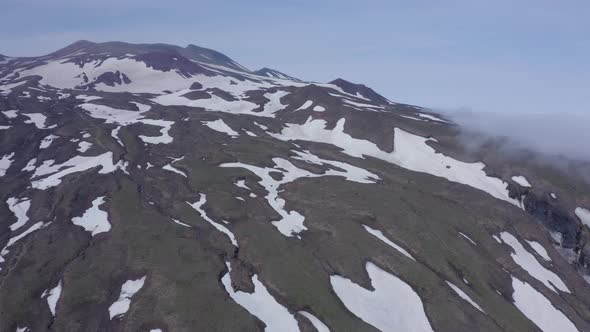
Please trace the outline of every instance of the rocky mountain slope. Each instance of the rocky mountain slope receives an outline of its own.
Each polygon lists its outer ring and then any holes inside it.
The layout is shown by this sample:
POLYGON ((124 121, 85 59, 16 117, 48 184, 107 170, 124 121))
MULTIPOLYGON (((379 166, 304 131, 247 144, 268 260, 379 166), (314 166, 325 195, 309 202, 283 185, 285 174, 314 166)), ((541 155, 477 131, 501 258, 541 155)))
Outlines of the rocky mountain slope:
POLYGON ((590 189, 577 166, 565 171, 535 162, 529 153, 504 155, 495 140, 475 150, 465 148, 460 138, 462 128, 425 108, 392 102, 367 87, 340 79, 324 84, 298 80, 274 70, 252 72, 223 54, 196 46, 146 45, 81 41, 46 56, 31 58, 1 57, 0 66, 0 331, 517 331, 590 331, 590 285, 586 281, 589 264, 590 189))

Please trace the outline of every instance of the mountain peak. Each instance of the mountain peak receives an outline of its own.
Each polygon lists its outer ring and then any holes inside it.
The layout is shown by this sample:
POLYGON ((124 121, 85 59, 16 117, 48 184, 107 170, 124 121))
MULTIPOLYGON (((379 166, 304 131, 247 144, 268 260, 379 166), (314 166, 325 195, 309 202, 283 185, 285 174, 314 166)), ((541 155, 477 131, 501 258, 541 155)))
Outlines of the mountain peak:
POLYGON ((299 79, 274 69, 266 67, 264 67, 253 72, 256 74, 262 76, 274 78, 283 79, 301 82, 302 80, 299 79))
POLYGON ((341 78, 338 78, 328 83, 335 85, 339 87, 346 92, 351 94, 358 95, 376 102, 381 103, 390 103, 387 99, 376 92, 372 89, 363 84, 358 84, 350 82, 341 78))

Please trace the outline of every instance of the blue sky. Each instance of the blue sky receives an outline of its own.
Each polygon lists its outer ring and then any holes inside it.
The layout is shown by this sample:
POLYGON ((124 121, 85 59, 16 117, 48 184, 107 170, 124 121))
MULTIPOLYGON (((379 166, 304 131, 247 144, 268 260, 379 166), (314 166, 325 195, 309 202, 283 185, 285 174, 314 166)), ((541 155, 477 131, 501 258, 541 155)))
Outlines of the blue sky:
POLYGON ((339 77, 368 85, 392 100, 445 109, 467 108, 477 111, 543 113, 548 112, 575 113, 590 113, 590 2, 562 0, 480 1, 347 1, 310 1, 302 0, 272 1, 105 0, 99 1, 73 0, 3 0, 0 17, 3 27, 0 33, 0 53, 8 55, 42 55, 80 39, 96 41, 160 42, 183 45, 190 43, 219 50, 251 69, 267 66, 307 80, 326 81, 339 77))

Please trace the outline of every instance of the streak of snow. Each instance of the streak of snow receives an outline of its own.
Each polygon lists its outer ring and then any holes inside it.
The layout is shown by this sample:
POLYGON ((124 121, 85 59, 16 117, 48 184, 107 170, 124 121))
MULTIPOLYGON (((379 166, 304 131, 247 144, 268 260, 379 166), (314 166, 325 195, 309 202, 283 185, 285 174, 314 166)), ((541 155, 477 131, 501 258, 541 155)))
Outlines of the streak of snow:
POLYGON ((324 112, 326 110, 325 107, 319 105, 315 105, 317 106, 314 106, 312 110, 316 112, 324 112))
POLYGON ((335 292, 347 309, 364 321, 382 331, 433 331, 424 310, 421 299, 409 285, 397 277, 383 270, 369 261, 365 266, 370 278, 373 291, 368 290, 343 277, 336 275, 330 276, 330 281, 335 292))
POLYGON ((109 151, 101 155, 95 156, 76 156, 63 163, 58 165, 53 165, 53 160, 46 161, 36 169, 33 175, 32 187, 38 189, 43 190, 60 184, 63 177, 69 174, 85 171, 92 168, 100 166, 99 174, 105 174, 113 172, 118 169, 125 171, 125 164, 121 159, 117 164, 113 164, 112 159, 112 152, 109 151), (34 179, 52 173, 53 174, 45 178, 39 179, 34 179))
POLYGON ((172 158, 173 160, 172 162, 162 167, 165 170, 167 170, 181 175, 187 178, 188 178, 188 175, 184 172, 172 166, 172 163, 179 161, 184 159, 184 156, 183 156, 179 158, 172 158))
POLYGON ((507 232, 502 232, 500 235, 502 241, 511 247, 515 251, 510 254, 515 263, 522 267, 530 275, 534 278, 540 281, 547 287, 557 293, 556 288, 564 292, 570 293, 570 291, 563 281, 556 274, 542 266, 532 254, 530 254, 514 236, 507 232))
POLYGON ((465 234, 461 232, 458 233, 474 245, 477 246, 477 243, 474 241, 469 237, 465 234))
POLYGON ((0 263, 4 262, 4 257, 9 253, 8 248, 13 245, 20 240, 25 237, 29 234, 34 232, 35 231, 43 228, 50 224, 49 223, 37 222, 20 234, 10 238, 8 242, 5 246, 0 252, 0 263))
POLYGON ((415 261, 416 261, 414 257, 408 252, 405 249, 388 239, 380 230, 374 229, 366 225, 362 225, 367 232, 376 237, 402 254, 407 257, 415 261))
POLYGON ((206 204, 206 195, 201 193, 199 201, 192 203, 187 202, 191 207, 198 211, 202 218, 204 219, 219 231, 227 235, 231 242, 235 247, 239 247, 237 241, 234 235, 228 228, 223 225, 212 220, 206 213, 203 208, 203 205, 206 204))
POLYGON ((562 312, 555 308, 549 300, 539 292, 527 283, 512 276, 512 286, 514 290, 513 297, 515 306, 529 319, 544 332, 552 332, 556 331, 563 332, 577 332, 578 330, 575 326, 562 312))
POLYGON ((413 171, 426 173, 445 178, 450 181, 464 184, 486 192, 495 197, 520 207, 519 202, 508 195, 507 184, 500 179, 488 176, 484 170, 485 164, 480 162, 470 163, 459 161, 437 152, 425 142, 434 140, 412 134, 395 127, 394 151, 389 153, 378 148, 376 144, 366 140, 355 138, 344 132, 345 118, 340 119, 332 130, 326 129, 326 120, 314 120, 310 117, 303 125, 295 124, 289 124, 279 134, 270 134, 276 138, 284 140, 304 140, 331 144, 341 148, 343 153, 356 157, 362 158, 364 155, 374 157, 413 171))
POLYGON ((188 227, 191 228, 189 227, 193 227, 176 219, 172 218, 172 220, 173 222, 182 226, 188 227))
POLYGON ((272 332, 300 332, 297 321, 292 314, 271 295, 263 284, 259 280, 256 274, 251 278, 254 285, 254 293, 249 293, 238 291, 234 291, 230 275, 231 269, 230 263, 226 262, 228 272, 222 278, 222 282, 226 291, 231 298, 253 315, 263 321, 266 326, 265 331, 272 332))
POLYGON ((99 209, 99 206, 105 203, 104 196, 96 198, 92 203, 92 206, 87 210, 84 213, 81 217, 74 217, 71 222, 76 225, 81 226, 85 231, 90 232, 92 237, 100 233, 107 232, 111 229, 111 225, 108 220, 108 216, 107 212, 99 209))
POLYGON ((483 313, 485 313, 485 311, 475 302, 464 292, 457 286, 452 283, 448 281, 446 281, 447 285, 459 296, 464 300, 471 304, 474 307, 483 313))
POLYGON ((111 320, 116 317, 119 318, 123 316, 129 309, 132 297, 143 287, 145 282, 146 276, 140 278, 135 280, 128 280, 122 284, 120 293, 119 297, 109 308, 109 315, 111 320))
POLYGON ((527 241, 531 247, 535 250, 536 253, 540 256, 546 261, 550 262, 551 260, 545 248, 539 243, 535 241, 528 241, 527 239, 527 241))

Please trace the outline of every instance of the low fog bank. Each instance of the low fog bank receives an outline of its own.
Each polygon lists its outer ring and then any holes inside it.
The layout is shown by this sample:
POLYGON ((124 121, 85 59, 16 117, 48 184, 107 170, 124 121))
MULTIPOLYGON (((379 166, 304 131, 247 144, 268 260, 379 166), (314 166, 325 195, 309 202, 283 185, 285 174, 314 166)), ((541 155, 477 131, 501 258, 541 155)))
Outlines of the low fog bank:
POLYGON ((500 139, 504 142, 503 148, 514 151, 522 149, 527 149, 541 154, 549 159, 560 159, 565 158, 571 161, 583 161, 590 162, 590 111, 586 113, 528 113, 476 112, 466 108, 455 110, 436 110, 462 127, 466 144, 475 147, 485 143, 489 139, 500 139))

